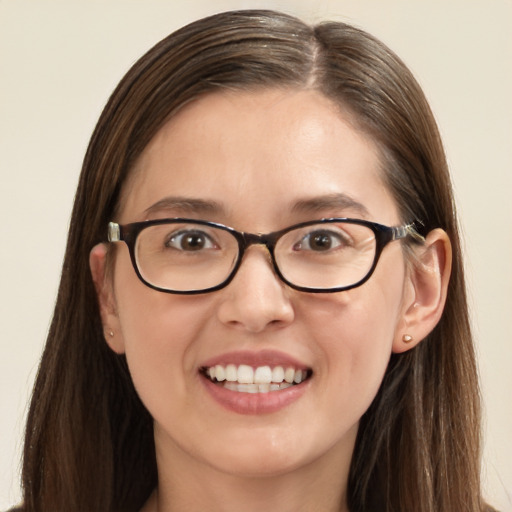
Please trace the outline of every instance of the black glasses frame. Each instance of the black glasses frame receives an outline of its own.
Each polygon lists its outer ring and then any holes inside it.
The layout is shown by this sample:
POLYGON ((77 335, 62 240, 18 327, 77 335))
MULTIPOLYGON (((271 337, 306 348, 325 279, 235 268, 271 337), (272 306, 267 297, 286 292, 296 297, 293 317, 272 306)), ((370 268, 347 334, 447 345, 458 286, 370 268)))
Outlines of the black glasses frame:
POLYGON ((417 232, 415 223, 391 227, 365 220, 346 218, 327 218, 299 223, 277 231, 265 234, 256 234, 241 232, 222 224, 202 220, 182 218, 167 218, 133 223, 122 225, 111 221, 108 226, 108 242, 124 241, 128 247, 132 264, 139 279, 150 288, 166 293, 189 295, 207 293, 219 290, 228 285, 233 279, 241 265, 245 251, 252 245, 264 245, 269 252, 275 273, 282 281, 295 290, 311 293, 331 293, 344 291, 358 287, 367 281, 374 272, 383 249, 389 243, 395 240, 403 239, 410 235, 414 240, 422 242, 425 238, 417 232), (138 235, 146 228, 157 225, 179 223, 192 223, 217 228, 228 232, 237 240, 239 248, 238 256, 232 270, 226 279, 218 285, 205 289, 184 291, 161 288, 146 281, 141 274, 138 267, 135 254, 135 246, 138 235), (365 226, 373 231, 376 241, 376 249, 373 263, 367 274, 360 280, 352 285, 332 288, 312 288, 295 285, 284 277, 277 264, 274 251, 278 240, 285 234, 293 230, 311 225, 336 223, 340 222, 365 226))

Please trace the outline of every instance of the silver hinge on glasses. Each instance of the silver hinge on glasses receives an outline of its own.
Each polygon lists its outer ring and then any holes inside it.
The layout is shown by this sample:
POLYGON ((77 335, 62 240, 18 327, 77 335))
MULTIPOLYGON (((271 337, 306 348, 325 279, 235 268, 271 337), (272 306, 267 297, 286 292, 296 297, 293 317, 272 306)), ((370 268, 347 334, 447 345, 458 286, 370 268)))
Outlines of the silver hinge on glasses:
POLYGON ((115 242, 120 241, 120 229, 119 224, 113 222, 109 222, 108 229, 108 241, 111 242, 115 242))
POLYGON ((405 238, 408 232, 408 228, 411 226, 409 225, 405 226, 400 226, 394 227, 393 232, 393 240, 405 238))

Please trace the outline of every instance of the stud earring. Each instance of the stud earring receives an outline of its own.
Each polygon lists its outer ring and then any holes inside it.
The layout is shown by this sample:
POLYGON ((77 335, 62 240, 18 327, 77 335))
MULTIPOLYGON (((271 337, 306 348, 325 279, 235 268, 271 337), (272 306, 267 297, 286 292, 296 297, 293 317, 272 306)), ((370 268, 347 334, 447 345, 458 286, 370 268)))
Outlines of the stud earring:
POLYGON ((109 329, 107 331, 106 329, 106 333, 111 337, 114 337, 114 333, 113 330, 109 329))
POLYGON ((404 334, 402 338, 402 341, 405 343, 409 343, 413 341, 413 337, 412 336, 408 334, 404 334))

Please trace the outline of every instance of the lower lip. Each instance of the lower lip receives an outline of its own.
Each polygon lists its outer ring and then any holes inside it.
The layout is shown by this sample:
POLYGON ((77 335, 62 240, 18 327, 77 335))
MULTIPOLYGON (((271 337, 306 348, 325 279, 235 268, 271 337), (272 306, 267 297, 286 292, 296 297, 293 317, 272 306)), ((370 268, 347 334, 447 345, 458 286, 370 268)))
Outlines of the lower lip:
POLYGON ((288 406, 299 399, 303 395, 307 388, 309 383, 309 379, 301 383, 282 390, 272 391, 265 393, 248 393, 229 390, 220 385, 216 384, 206 377, 200 376, 207 390, 214 399, 216 401, 227 410, 240 414, 250 415, 267 414, 276 412, 288 406))

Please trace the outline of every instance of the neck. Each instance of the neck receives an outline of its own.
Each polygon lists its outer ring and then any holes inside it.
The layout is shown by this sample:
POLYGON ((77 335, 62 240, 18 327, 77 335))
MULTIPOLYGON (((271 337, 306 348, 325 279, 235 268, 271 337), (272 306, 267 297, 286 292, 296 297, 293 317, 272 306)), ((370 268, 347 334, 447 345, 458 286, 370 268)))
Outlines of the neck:
POLYGON ((261 512, 261 510, 278 510, 282 512, 309 512, 319 510, 326 512, 349 512, 346 506, 345 485, 341 486, 330 478, 311 477, 307 479, 298 479, 296 475, 287 478, 283 476, 252 478, 244 478, 227 475, 223 478, 216 478, 212 480, 205 480, 196 475, 197 480, 184 486, 172 484, 164 480, 159 485, 141 512, 173 512, 177 511, 198 512, 213 510, 220 512, 242 511, 247 512, 261 512))
POLYGON ((241 510, 245 512, 259 512, 263 510, 278 510, 282 512, 309 512, 319 510, 326 512, 347 512, 346 499, 346 491, 351 454, 342 446, 333 448, 322 457, 299 468, 294 468, 279 474, 257 476, 229 474, 190 458, 178 449, 164 452, 157 450, 159 485, 141 512, 174 512, 178 511, 199 512, 206 510, 214 510, 220 512, 229 512, 241 510))

